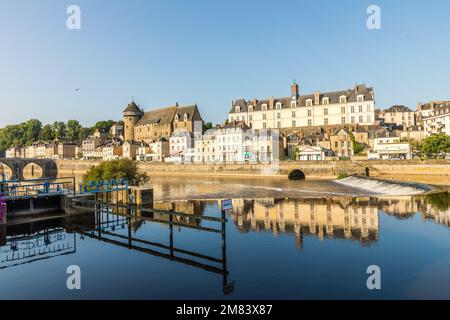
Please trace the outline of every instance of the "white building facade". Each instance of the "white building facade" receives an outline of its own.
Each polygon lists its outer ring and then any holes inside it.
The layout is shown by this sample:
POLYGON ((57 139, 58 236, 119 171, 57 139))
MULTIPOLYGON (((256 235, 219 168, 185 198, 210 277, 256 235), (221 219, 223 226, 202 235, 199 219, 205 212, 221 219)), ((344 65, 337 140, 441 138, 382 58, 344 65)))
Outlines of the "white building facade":
POLYGON ((409 143, 401 142, 400 137, 381 137, 379 138, 374 138, 374 145, 371 151, 368 156, 369 159, 380 159, 384 160, 395 159, 412 159, 412 154, 411 147, 409 143))
POLYGON ((427 135, 442 133, 450 136, 450 104, 445 106, 441 106, 433 110, 428 117, 423 117, 423 123, 425 131, 427 135))
POLYGON ((371 125, 375 124, 375 100, 373 88, 369 88, 364 85, 356 85, 354 89, 326 93, 316 92, 313 94, 303 95, 299 95, 299 87, 295 82, 291 87, 291 96, 282 98, 271 98, 264 100, 248 100, 240 99, 233 102, 232 107, 229 113, 229 122, 238 121, 243 121, 254 129, 287 128, 296 128, 316 126, 339 125, 371 125))

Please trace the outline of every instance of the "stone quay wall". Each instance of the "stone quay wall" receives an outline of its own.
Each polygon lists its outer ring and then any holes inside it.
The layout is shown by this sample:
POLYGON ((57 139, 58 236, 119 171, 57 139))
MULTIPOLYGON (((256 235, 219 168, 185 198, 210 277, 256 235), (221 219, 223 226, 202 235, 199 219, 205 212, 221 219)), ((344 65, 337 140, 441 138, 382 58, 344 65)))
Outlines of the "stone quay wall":
MULTIPOLYGON (((364 174, 368 171, 370 176, 374 177, 391 176, 426 176, 432 179, 438 178, 450 181, 450 160, 428 160, 424 161, 418 160, 380 161, 365 160, 363 161, 283 161, 273 165, 263 164, 182 164, 138 162, 137 167, 140 172, 146 173, 150 176, 155 175, 190 176, 188 175, 227 177, 227 176, 270 177, 287 177, 291 171, 297 169, 302 171, 305 175, 307 179, 333 179, 342 174, 350 175, 355 174, 364 174)), ((98 165, 101 161, 63 160, 56 160, 59 177, 75 176, 79 180, 92 167, 98 165)))

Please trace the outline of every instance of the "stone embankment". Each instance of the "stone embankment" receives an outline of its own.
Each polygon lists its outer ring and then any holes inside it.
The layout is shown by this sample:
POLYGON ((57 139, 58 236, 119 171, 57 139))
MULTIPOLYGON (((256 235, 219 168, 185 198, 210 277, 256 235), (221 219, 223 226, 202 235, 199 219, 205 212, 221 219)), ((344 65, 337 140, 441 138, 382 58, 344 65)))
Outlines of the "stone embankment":
MULTIPOLYGON (((263 177, 286 178, 294 170, 301 170, 307 179, 334 179, 338 176, 361 175, 366 175, 388 179, 405 180, 444 185, 450 185, 450 160, 429 160, 425 161, 415 160, 402 160, 400 161, 283 161, 277 164, 268 165, 264 164, 191 164, 153 163, 138 162, 138 171, 147 173, 149 176, 156 175, 227 177, 263 177)), ((99 165, 100 161, 62 160, 57 160, 58 176, 74 176, 79 179, 93 166, 99 165)))

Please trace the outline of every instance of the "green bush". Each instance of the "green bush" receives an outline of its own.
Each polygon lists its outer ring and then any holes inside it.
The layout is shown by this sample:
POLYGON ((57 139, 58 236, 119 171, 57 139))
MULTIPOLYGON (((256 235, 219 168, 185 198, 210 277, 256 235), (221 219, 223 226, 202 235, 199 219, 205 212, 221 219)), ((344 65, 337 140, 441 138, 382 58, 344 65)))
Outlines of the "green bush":
POLYGON ((105 181, 113 179, 119 180, 122 179, 126 179, 132 185, 138 185, 146 183, 149 179, 146 174, 139 174, 137 171, 136 163, 131 160, 124 159, 120 160, 106 161, 100 163, 98 166, 93 167, 88 171, 84 177, 84 182, 87 183, 90 181, 98 181, 102 180, 105 181))
POLYGON ((423 155, 429 158, 436 157, 445 157, 445 154, 450 152, 450 137, 443 133, 439 134, 435 134, 428 137, 422 142, 421 149, 423 155))

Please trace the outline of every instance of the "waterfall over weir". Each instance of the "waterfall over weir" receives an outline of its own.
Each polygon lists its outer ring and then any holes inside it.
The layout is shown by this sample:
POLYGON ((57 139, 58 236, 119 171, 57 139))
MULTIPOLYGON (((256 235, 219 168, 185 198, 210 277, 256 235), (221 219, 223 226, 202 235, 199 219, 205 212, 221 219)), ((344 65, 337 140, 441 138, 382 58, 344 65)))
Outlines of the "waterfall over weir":
POLYGON ((426 193, 431 191, 434 189, 430 186, 426 185, 417 183, 401 182, 395 181, 381 180, 359 176, 350 176, 350 177, 334 181, 337 183, 352 187, 361 189, 369 192, 378 194, 383 195, 391 195, 395 196, 406 195, 414 195, 426 193))

